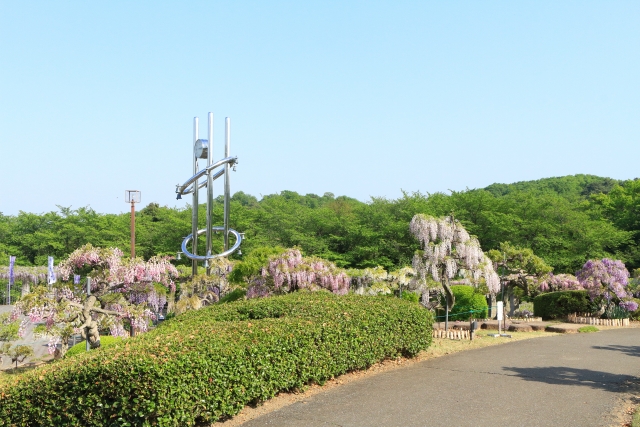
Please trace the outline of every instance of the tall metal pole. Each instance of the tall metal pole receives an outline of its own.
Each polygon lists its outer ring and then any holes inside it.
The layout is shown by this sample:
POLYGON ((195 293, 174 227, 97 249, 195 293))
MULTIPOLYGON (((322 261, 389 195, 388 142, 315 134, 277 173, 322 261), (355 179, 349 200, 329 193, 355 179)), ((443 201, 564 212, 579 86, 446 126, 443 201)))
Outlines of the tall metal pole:
MULTIPOLYGON (((213 226, 212 221, 213 199, 213 179, 211 173, 207 173, 207 201, 206 232, 206 255, 209 256, 212 254, 212 228, 213 226)), ((213 162, 213 112, 208 112, 208 135, 207 166, 211 166, 213 162)), ((206 274, 211 275, 211 267, 208 259, 206 262, 206 274)))
MULTIPOLYGON (((199 193, 198 186, 199 184, 197 179, 194 185, 194 189, 192 203, 192 251, 194 255, 197 255, 198 234, 197 236, 198 228, 198 217, 199 203, 198 199, 199 193)), ((194 117, 193 144, 194 149, 193 156, 193 170, 194 176, 198 171, 198 159, 195 153, 195 146, 196 142, 199 138, 199 121, 198 117, 194 117)), ((194 258, 192 261, 192 276, 197 276, 198 262, 194 258)))
POLYGON ((132 198, 131 203, 131 259, 135 259, 135 203, 132 198))
MULTIPOLYGON (((224 230, 224 251, 229 250, 229 226, 230 204, 230 179, 229 177, 230 167, 227 162, 224 167, 225 168, 224 177, 224 218, 223 222, 224 230)), ((225 120, 225 151, 224 156, 225 158, 230 156, 230 119, 228 116, 225 120)))

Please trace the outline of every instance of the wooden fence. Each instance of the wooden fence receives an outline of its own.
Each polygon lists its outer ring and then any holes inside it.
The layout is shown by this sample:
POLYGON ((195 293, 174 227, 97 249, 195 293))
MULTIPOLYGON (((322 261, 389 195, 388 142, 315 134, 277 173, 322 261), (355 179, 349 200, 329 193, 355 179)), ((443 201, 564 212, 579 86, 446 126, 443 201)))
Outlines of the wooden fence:
POLYGON ((524 318, 518 317, 511 317, 507 320, 518 322, 540 322, 542 321, 542 317, 528 317, 524 318))
POLYGON ((465 339, 466 340, 470 339, 470 330, 457 330, 451 329, 447 331, 443 329, 433 329, 433 338, 446 338, 450 339, 461 340, 465 339))
POLYGON ((577 314, 573 314, 568 316, 568 322, 573 323, 593 325, 608 326, 620 326, 624 327, 630 325, 630 322, 628 318, 622 319, 602 319, 594 317, 588 317, 578 316, 577 314))

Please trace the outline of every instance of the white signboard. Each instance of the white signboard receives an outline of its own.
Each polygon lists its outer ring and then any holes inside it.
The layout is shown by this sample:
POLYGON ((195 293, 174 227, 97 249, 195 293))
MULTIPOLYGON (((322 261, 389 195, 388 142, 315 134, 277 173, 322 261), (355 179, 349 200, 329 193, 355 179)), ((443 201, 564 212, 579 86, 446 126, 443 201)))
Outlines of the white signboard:
POLYGON ((498 301, 497 304, 497 311, 496 309, 497 314, 497 318, 500 322, 502 320, 503 316, 503 303, 502 301, 498 301))

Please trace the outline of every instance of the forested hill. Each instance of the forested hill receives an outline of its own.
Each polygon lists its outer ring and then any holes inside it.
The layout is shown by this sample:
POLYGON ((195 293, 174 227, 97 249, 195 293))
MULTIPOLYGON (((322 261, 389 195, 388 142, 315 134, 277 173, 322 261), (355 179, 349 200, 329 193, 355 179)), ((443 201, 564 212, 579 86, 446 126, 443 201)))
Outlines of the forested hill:
POLYGON ((504 184, 494 183, 484 189, 497 196, 502 196, 516 191, 537 193, 552 192, 569 199, 576 200, 587 197, 593 194, 597 194, 602 193, 607 194, 612 190, 615 185, 622 185, 623 182, 609 178, 592 175, 579 174, 570 176, 546 178, 538 180, 517 182, 510 184, 504 184))
MULTIPOLYGON (((485 250, 497 248, 502 241, 530 248, 555 268, 555 272, 575 272, 588 259, 608 256, 623 259, 630 269, 640 267, 639 239, 640 235, 640 180, 620 181, 588 175, 578 175, 510 184, 494 184, 486 188, 443 194, 407 193, 397 200, 374 198, 366 203, 345 196, 301 194, 289 191, 266 196, 260 200, 238 191, 232 198, 231 226, 247 235, 242 250, 245 255, 262 246, 298 246, 307 254, 326 258, 343 267, 368 267, 380 265, 388 269, 409 264, 418 245, 409 232, 408 223, 416 212, 439 216, 452 214, 477 236, 485 250)), ((42 214, 22 213, 16 216, 0 215, 0 259, 7 260, 9 255, 18 255, 18 265, 46 265, 46 257, 51 254, 58 260, 86 242, 101 246, 118 246, 128 253, 129 241, 129 214, 100 214, 88 208, 61 208, 57 211, 42 214)), ((182 238, 190 232, 191 208, 170 208, 151 203, 139 211, 136 216, 137 254, 146 258, 156 254, 175 254, 180 248, 182 238)), ((222 223, 222 203, 216 203, 215 223, 222 223)), ((204 229, 204 205, 200 205, 200 227, 204 229)))

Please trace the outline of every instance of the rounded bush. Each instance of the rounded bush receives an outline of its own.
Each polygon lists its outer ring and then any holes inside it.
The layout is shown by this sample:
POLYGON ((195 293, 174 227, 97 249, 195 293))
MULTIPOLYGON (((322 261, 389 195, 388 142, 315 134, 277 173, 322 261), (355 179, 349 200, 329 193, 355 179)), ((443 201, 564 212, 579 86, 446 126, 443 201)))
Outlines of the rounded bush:
POLYGON ((453 293, 455 298, 455 303, 449 314, 449 320, 468 320, 471 318, 486 318, 488 314, 488 305, 485 296, 479 292, 476 288, 466 285, 457 285, 451 287, 453 293))
MULTIPOLYGON (((65 358, 72 357, 76 355, 81 354, 86 352, 86 343, 87 342, 83 341, 73 346, 66 352, 64 356, 65 358)), ((113 345, 122 341, 122 337, 104 336, 100 336, 100 344, 101 344, 100 348, 107 348, 113 345)))
POLYGON ((551 319, 556 319, 565 317, 573 313, 590 312, 590 299, 587 291, 583 290, 573 290, 571 291, 563 291, 544 293, 534 298, 534 315, 541 317, 546 320, 551 319))

